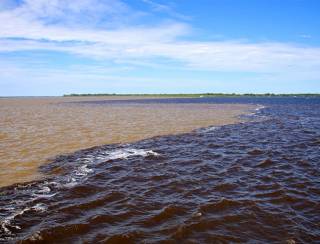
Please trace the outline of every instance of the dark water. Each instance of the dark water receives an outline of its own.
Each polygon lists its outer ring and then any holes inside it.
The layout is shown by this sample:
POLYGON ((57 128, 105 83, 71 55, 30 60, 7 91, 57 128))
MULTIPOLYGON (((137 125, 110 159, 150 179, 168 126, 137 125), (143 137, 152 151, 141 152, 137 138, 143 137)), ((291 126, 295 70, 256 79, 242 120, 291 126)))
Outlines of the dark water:
MULTIPOLYGON (((252 103, 266 106, 250 117, 249 122, 215 128, 206 128, 182 135, 157 137, 131 144, 119 145, 107 145, 77 152, 71 155, 58 157, 55 161, 41 168, 48 176, 46 180, 0 188, 0 236, 2 242, 19 242, 26 243, 34 241, 43 242, 68 243, 96 242, 101 243, 293 243, 320 243, 320 98, 209 98, 183 100, 171 99, 155 101, 161 103, 194 102, 217 103, 252 103)), ((148 100, 139 101, 139 103, 156 102, 148 100)))

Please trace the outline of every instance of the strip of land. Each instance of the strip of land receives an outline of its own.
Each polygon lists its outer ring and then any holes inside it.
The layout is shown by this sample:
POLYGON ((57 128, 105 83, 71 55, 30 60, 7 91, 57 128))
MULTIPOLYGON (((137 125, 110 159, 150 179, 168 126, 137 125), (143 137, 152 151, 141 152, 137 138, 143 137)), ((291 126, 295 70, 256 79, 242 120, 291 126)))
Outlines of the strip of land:
POLYGON ((183 94, 185 93, 177 94, 126 94, 108 93, 104 93, 90 94, 92 93, 84 94, 78 94, 75 93, 71 94, 66 94, 62 96, 67 97, 73 97, 94 96, 104 96, 125 97, 320 97, 320 93, 308 93, 288 94, 284 94, 264 93, 246 93, 242 94, 232 93, 205 93, 183 94))

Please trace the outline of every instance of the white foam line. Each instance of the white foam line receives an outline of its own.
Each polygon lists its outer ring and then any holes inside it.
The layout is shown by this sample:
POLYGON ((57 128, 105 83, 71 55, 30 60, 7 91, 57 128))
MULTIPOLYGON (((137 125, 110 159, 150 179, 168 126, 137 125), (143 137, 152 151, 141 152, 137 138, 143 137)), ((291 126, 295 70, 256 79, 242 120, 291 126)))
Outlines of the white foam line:
POLYGON ((121 159, 126 159, 132 156, 141 156, 145 157, 151 155, 155 156, 159 156, 159 154, 151 150, 137 149, 120 149, 109 153, 109 155, 105 158, 110 160, 121 159))
MULTIPOLYGON (((32 198, 26 201, 17 201, 16 204, 21 207, 22 210, 11 213, 10 215, 4 218, 4 220, 0 221, 0 226, 3 231, 8 235, 13 235, 9 228, 21 229, 21 227, 17 225, 13 225, 12 223, 16 217, 22 215, 26 212, 31 210, 43 212, 46 211, 47 207, 44 203, 37 203, 36 205, 29 207, 23 207, 23 205, 27 204, 35 200, 42 198, 50 198, 56 195, 57 193, 48 194, 52 191, 51 189, 55 187, 61 188, 62 187, 72 187, 78 184, 78 181, 82 179, 86 176, 94 171, 94 170, 88 167, 87 163, 97 163, 109 160, 123 159, 127 159, 133 156, 140 156, 145 157, 151 155, 155 156, 159 156, 159 154, 151 150, 138 149, 130 148, 126 148, 122 149, 118 149, 107 153, 107 151, 97 155, 88 155, 84 158, 80 158, 79 161, 86 162, 73 171, 73 174, 67 178, 67 184, 59 183, 54 181, 50 182, 47 181, 38 185, 39 190, 33 190, 31 193, 32 198)), ((30 191, 29 187, 33 188, 31 185, 27 185, 14 189, 17 191, 30 191)), ((8 207, 4 210, 12 211, 16 209, 12 207, 8 207)))
POLYGON ((264 108, 267 108, 263 105, 259 104, 257 104, 258 107, 254 110, 257 111, 258 111, 264 108))
POLYGON ((47 206, 45 204, 41 203, 38 203, 30 208, 32 209, 34 209, 32 210, 43 212, 47 210, 47 206))
POLYGON ((5 218, 3 219, 5 220, 1 221, 1 227, 4 231, 6 233, 10 235, 12 232, 7 228, 9 227, 21 230, 21 227, 17 225, 12 225, 12 221, 18 216, 20 216, 24 214, 26 212, 31 210, 43 212, 48 208, 44 205, 45 204, 39 203, 31 207, 26 207, 23 209, 19 211, 17 211, 5 218))
POLYGON ((123 159, 128 159, 129 157, 136 156, 140 156, 145 157, 151 155, 155 156, 159 156, 159 154, 151 150, 138 149, 130 148, 125 148, 123 149, 118 149, 110 152, 106 151, 98 154, 99 155, 88 155, 85 157, 77 160, 86 163, 82 165, 77 168, 77 169, 73 171, 74 178, 69 179, 67 184, 66 182, 65 186, 68 187, 72 187, 77 184, 78 180, 82 179, 92 172, 94 172, 94 170, 90 168, 88 168, 88 163, 99 163, 110 160, 123 159))
MULTIPOLYGON (((145 157, 151 155, 155 156, 159 156, 159 154, 151 150, 140 149, 128 148, 121 148, 123 149, 118 149, 110 152, 106 151, 94 156, 88 156, 80 160, 85 162, 88 163, 99 163, 110 160, 122 159, 126 159, 132 156, 140 156, 145 157)), ((79 169, 78 168, 78 172, 84 172, 89 173, 91 172, 86 172, 86 169, 91 170, 83 166, 85 168, 79 169)))
POLYGON ((58 193, 48 194, 40 194, 34 193, 31 195, 36 197, 36 198, 32 200, 34 200, 42 198, 50 198, 56 195, 58 193))
POLYGON ((217 127, 212 126, 207 128, 201 129, 200 128, 200 132, 205 133, 214 131, 218 129, 217 127))

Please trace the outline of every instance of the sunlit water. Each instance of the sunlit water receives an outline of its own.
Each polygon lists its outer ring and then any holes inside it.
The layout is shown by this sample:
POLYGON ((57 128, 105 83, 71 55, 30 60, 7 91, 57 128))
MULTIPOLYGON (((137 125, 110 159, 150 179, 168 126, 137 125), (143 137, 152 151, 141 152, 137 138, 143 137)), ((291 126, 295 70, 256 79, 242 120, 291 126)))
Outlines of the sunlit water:
MULTIPOLYGON (((99 146, 56 158, 53 162, 41 167, 41 171, 46 175, 45 179, 24 184, 18 184, 1 189, 0 204, 1 227, 0 234, 3 242, 16 241, 28 242, 33 241, 60 243, 98 242, 107 243, 289 243, 320 243, 320 153, 320 98, 267 98, 263 99, 231 98, 209 98, 180 100, 172 99, 154 101, 142 100, 138 104, 145 105, 157 103, 161 105, 192 103, 235 103, 260 104, 259 108, 246 118, 246 122, 222 126, 212 126, 179 135, 160 136, 126 144, 118 144, 99 146)), ((95 105, 108 106, 109 102, 94 102, 95 105)), ((111 103, 120 105, 130 103, 121 101, 111 103)))

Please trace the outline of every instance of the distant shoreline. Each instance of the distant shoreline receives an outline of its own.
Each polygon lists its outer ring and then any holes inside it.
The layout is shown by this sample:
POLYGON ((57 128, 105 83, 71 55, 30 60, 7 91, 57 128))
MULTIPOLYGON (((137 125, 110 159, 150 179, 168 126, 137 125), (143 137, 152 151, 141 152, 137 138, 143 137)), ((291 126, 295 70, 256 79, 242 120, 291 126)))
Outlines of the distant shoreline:
POLYGON ((63 97, 67 97, 100 96, 105 96, 122 97, 126 96, 133 97, 320 97, 320 93, 308 93, 288 94, 284 94, 264 93, 260 93, 256 94, 252 93, 239 94, 235 93, 202 93, 186 94, 180 93, 182 94, 127 94, 107 93, 89 94, 91 93, 85 94, 79 94, 73 93, 75 94, 64 94, 63 97))

